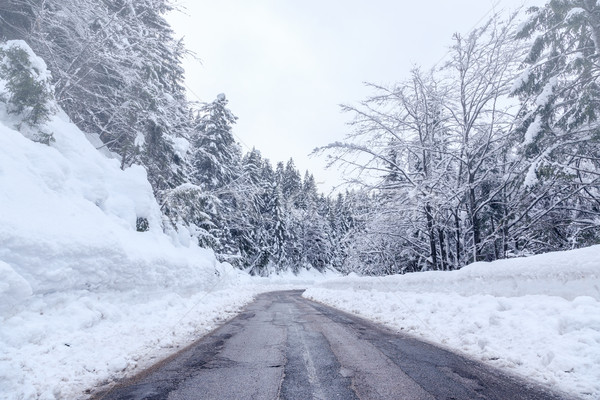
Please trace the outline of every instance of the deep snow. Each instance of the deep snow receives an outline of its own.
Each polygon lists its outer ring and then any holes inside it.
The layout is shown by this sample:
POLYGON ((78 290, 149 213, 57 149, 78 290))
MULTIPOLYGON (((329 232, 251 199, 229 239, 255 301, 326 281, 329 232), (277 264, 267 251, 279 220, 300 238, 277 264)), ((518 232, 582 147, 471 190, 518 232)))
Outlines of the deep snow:
POLYGON ((545 254, 537 256, 473 264, 458 271, 446 272, 428 272, 386 277, 347 277, 330 280, 311 287, 304 293, 306 297, 367 318, 401 331, 464 353, 474 358, 523 376, 555 389, 584 398, 593 399, 600 398, 600 245, 583 249, 545 254))

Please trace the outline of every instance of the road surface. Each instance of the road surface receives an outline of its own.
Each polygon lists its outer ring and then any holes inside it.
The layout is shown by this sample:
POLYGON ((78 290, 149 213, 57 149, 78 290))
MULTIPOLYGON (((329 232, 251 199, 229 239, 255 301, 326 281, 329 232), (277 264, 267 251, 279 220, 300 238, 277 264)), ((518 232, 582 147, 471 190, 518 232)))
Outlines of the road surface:
POLYGON ((409 399, 499 399, 558 399, 562 397, 505 375, 497 370, 409 337, 398 335, 382 327, 326 306, 303 299, 300 290, 262 294, 237 317, 170 359, 102 394, 97 395, 94 399, 166 399, 173 400, 196 399, 409 399))

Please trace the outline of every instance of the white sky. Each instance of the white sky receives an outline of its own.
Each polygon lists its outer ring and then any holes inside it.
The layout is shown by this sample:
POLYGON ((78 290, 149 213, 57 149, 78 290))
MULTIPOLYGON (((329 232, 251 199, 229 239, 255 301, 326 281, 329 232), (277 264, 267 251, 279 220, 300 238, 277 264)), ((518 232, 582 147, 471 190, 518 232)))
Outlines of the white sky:
POLYGON ((425 1, 381 0, 176 0, 186 11, 172 13, 169 18, 178 38, 183 37, 187 48, 194 52, 201 61, 189 56, 184 62, 187 87, 203 101, 211 101, 220 93, 226 93, 231 111, 240 118, 233 130, 246 151, 254 146, 275 165, 277 161, 287 161, 291 156, 302 173, 309 168, 324 193, 340 181, 337 171, 325 171, 323 157, 308 157, 315 147, 343 139, 348 130, 345 123, 350 117, 340 112, 339 103, 355 103, 370 94, 361 82, 390 83, 404 79, 415 64, 427 69, 444 57, 455 32, 466 33, 488 17, 493 10, 514 9, 524 3, 528 6, 544 4, 543 0, 433 0, 425 1))

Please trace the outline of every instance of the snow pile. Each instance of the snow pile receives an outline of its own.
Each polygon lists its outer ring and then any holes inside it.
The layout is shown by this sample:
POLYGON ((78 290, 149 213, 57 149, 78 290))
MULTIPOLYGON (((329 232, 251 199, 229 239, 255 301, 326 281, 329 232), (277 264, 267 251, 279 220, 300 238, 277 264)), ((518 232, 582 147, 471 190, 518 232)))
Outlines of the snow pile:
MULTIPOLYGON (((122 171, 117 160, 107 158, 98 152, 75 126, 68 123, 66 115, 59 113, 44 127, 53 133, 55 141, 49 146, 33 142, 9 127, 0 124, 0 209, 4 210, 0 216, 0 260, 28 283, 32 292, 38 294, 60 291, 87 289, 96 290, 125 290, 161 287, 193 288, 198 289, 215 279, 216 260, 211 252, 197 248, 177 247, 162 231, 160 210, 154 198, 143 167, 135 166, 122 171), (137 218, 147 218, 150 228, 148 232, 136 232, 137 218)), ((25 293, 29 290, 22 288, 17 293, 25 293)))
POLYGON ((261 291, 272 290, 291 290, 304 289, 321 283, 340 278, 341 274, 339 272, 332 270, 324 270, 322 273, 315 269, 311 269, 301 268, 296 275, 291 271, 284 271, 277 273, 275 273, 267 277, 252 277, 249 283, 257 288, 261 291), (259 289, 261 288, 265 288, 265 290, 259 289))
POLYGON ((242 307, 253 299, 254 293, 250 290, 201 291, 189 296, 183 296, 171 291, 157 292, 136 291, 103 293, 85 291, 56 293, 51 295, 34 297, 25 309, 1 322, 0 335, 0 385, 3 393, 0 398, 13 399, 72 399, 85 397, 85 390, 136 372, 171 354, 214 328, 216 324, 236 314, 242 307))
POLYGON ((435 292, 459 294, 465 296, 480 294, 501 297, 513 297, 529 295, 560 296, 570 301, 579 296, 589 296, 600 300, 600 245, 586 248, 564 252, 547 253, 531 257, 500 260, 491 263, 481 262, 471 264, 457 271, 445 272, 433 271, 383 277, 363 277, 353 279, 349 277, 329 280, 320 286, 330 289, 348 289, 348 282, 352 282, 353 288, 357 290, 374 290, 381 291, 427 293, 435 292))
POLYGON ((589 248, 486 263, 475 263, 458 271, 448 272, 432 272, 376 278, 362 278, 353 276, 327 281, 308 289, 304 295, 309 298, 387 325, 394 329, 413 334, 467 354, 475 358, 522 375, 553 388, 589 399, 600 397, 600 245, 589 248))

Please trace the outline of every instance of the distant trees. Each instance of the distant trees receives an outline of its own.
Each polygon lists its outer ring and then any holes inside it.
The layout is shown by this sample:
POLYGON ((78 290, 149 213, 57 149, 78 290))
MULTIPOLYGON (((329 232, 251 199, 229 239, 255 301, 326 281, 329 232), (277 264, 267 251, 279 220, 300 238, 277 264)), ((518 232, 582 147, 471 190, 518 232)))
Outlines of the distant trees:
MULTIPOLYGON (((336 226, 333 218, 334 204, 331 199, 318 194, 313 176, 307 172, 303 180, 291 159, 285 166, 280 162, 274 170, 269 160, 263 158, 259 151, 254 149, 243 157, 242 164, 243 172, 233 187, 234 206, 227 211, 231 219, 228 223, 232 240, 237 250, 228 254, 238 254, 238 262, 252 274, 264 276, 276 272, 291 270, 295 272, 305 268, 315 268, 321 271, 325 269, 340 266, 333 263, 332 253, 338 245, 330 241, 331 237, 344 235, 343 226, 336 226)), ((350 218, 350 210, 339 209, 339 214, 344 214, 343 218, 350 218)), ((341 206, 345 198, 341 197, 339 201, 341 206)))

